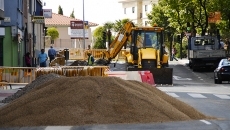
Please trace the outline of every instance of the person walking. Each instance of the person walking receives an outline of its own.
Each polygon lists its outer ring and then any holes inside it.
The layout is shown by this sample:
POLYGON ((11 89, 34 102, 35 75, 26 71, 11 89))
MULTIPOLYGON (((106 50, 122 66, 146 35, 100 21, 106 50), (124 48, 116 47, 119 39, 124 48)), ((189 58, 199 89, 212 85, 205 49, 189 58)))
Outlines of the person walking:
POLYGON ((48 50, 48 54, 50 61, 51 64, 51 61, 55 59, 56 55, 56 50, 52 47, 54 46, 50 46, 50 49, 48 50))
POLYGON ((87 53, 88 57, 88 66, 92 66, 94 63, 94 58, 90 52, 87 53))
POLYGON ((177 62, 179 60, 177 59, 176 59, 175 55, 176 53, 176 49, 174 45, 172 48, 172 61, 174 58, 177 62))
POLYGON ((40 67, 46 67, 47 66, 46 62, 48 58, 47 54, 45 53, 44 49, 41 49, 41 52, 38 56, 38 62, 40 65, 40 67))

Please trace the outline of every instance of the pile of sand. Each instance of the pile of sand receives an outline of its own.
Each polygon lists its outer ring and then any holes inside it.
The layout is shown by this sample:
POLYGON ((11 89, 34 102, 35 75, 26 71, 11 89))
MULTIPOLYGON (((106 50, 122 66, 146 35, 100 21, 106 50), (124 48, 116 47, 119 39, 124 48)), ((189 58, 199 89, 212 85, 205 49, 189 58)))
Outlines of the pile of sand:
POLYGON ((135 81, 126 81, 119 78, 111 77, 60 77, 60 78, 49 81, 35 88, 29 92, 0 109, 0 126, 68 126, 90 124, 104 124, 127 123, 145 123, 158 122, 177 121, 192 120, 205 119, 209 118, 194 109, 190 106, 180 101, 149 85, 135 81))

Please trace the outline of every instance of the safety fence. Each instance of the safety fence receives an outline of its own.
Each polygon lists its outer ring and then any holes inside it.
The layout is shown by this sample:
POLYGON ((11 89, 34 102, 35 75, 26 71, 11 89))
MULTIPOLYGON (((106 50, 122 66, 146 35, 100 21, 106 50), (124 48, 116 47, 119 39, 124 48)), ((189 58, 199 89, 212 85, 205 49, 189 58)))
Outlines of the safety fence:
MULTIPOLYGON (((94 57, 94 59, 101 59, 105 58, 103 56, 103 52, 107 51, 105 50, 107 49, 93 49, 89 50, 77 48, 70 48, 72 49, 68 49, 68 58, 66 59, 71 60, 86 60, 88 58, 87 53, 87 52, 91 52, 91 53, 94 57)), ((51 66, 62 66, 66 65, 66 61, 65 52, 67 50, 60 50, 57 55, 55 59, 48 65, 51 66)), ((126 56, 129 52, 129 50, 124 49, 122 50, 118 53, 118 55, 112 60, 125 59, 126 59, 126 56)))
POLYGON ((1 67, 0 70, 0 87, 3 87, 7 85, 25 85, 32 82, 34 80, 38 77, 45 74, 49 74, 52 73, 68 77, 81 76, 106 76, 105 71, 106 73, 109 69, 109 67, 107 66, 61 66, 57 67, 36 67, 38 68, 32 67, 1 67))
MULTIPOLYGON (((93 55, 95 59, 99 59, 103 58, 103 52, 107 51, 105 50, 107 49, 93 49, 89 50, 77 48, 73 48, 69 49, 69 59, 72 60, 82 60, 87 59, 87 52, 90 51, 92 55, 93 55)), ((123 57, 130 51, 128 50, 124 49, 122 50, 118 53, 117 57, 123 57)))

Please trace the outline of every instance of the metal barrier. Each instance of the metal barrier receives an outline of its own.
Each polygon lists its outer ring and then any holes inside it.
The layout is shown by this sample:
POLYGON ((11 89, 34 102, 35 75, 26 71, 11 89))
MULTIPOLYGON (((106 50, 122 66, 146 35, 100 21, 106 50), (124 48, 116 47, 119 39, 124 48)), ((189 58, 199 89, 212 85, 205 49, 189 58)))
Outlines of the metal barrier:
POLYGON ((105 72, 109 70, 109 67, 107 66, 64 66, 60 67, 39 67, 38 68, 32 67, 1 67, 0 70, 0 86, 11 85, 25 85, 32 82, 32 81, 36 79, 36 77, 46 74, 54 73, 60 75, 68 77, 81 76, 106 76, 105 73, 105 72))

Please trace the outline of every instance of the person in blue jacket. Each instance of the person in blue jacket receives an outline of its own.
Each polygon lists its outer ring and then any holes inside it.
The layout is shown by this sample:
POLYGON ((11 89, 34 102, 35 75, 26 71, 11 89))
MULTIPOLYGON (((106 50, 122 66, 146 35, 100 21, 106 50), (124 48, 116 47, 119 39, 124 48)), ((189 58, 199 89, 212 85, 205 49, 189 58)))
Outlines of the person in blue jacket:
POLYGON ((46 60, 47 62, 48 56, 45 52, 44 49, 41 49, 41 52, 38 56, 38 61, 40 65, 40 67, 47 67, 46 60))

